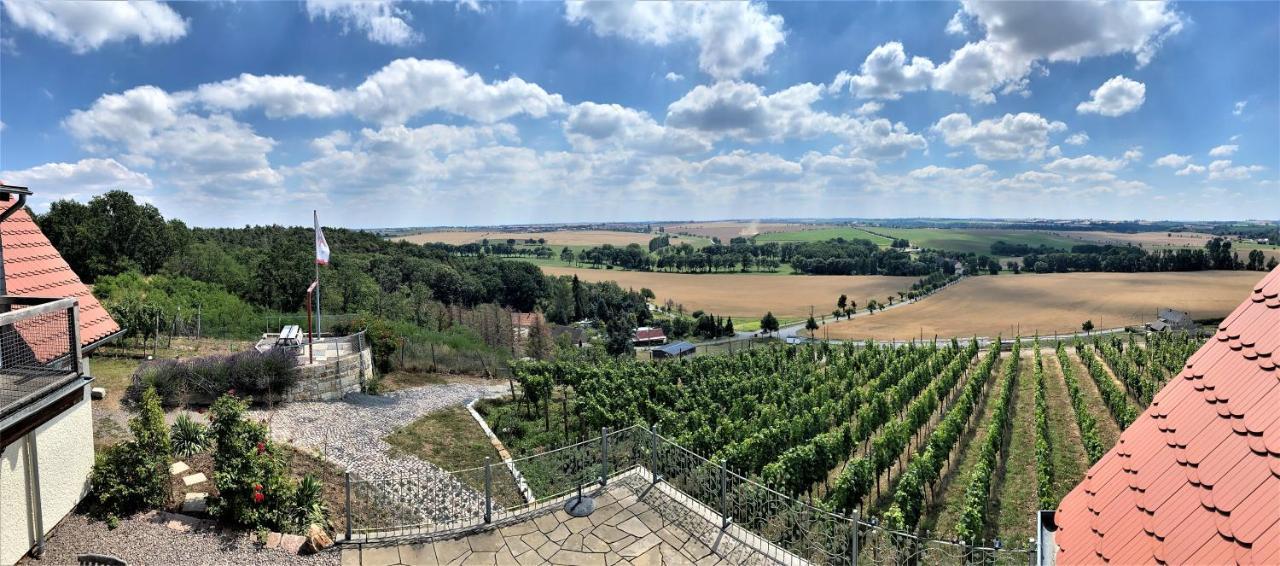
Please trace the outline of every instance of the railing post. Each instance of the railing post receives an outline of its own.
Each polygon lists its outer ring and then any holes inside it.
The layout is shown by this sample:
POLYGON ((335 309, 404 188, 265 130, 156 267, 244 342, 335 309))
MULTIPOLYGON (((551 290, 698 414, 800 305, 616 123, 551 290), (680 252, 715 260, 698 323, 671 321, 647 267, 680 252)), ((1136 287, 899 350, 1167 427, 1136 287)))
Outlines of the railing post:
POLYGON ((607 486, 607 482, 609 473, 608 450, 608 439, 609 427, 603 427, 601 434, 602 462, 602 471, 600 479, 600 484, 602 487, 607 486))
POLYGON ((719 470, 720 479, 719 484, 719 511, 722 517, 721 526, 722 530, 727 529, 731 521, 729 515, 727 505, 727 468, 725 460, 721 459, 719 470))
POLYGON ((485 497, 484 518, 484 523, 487 524, 491 523, 492 517, 492 490, 491 467, 491 457, 486 456, 484 467, 484 493, 485 497))
POLYGON ((858 561, 859 547, 859 538, 858 534, 860 513, 855 509, 852 513, 852 525, 853 525, 850 544, 850 562, 851 566, 856 566, 858 561))
POLYGON ((345 528, 346 540, 349 542, 352 538, 352 520, 351 497, 351 473, 348 471, 345 472, 345 507, 346 523, 345 528))
POLYGON ((658 425, 656 424, 650 428, 650 470, 652 478, 652 482, 655 484, 659 481, 658 462, 657 449, 658 451, 658 425))

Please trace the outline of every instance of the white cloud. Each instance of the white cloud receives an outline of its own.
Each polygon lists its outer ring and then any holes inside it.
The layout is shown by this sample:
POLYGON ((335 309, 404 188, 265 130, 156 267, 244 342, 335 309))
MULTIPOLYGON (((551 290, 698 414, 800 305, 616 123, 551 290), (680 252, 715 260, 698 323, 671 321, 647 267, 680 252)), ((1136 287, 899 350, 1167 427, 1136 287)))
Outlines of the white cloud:
POLYGON ((604 147, 614 147, 656 153, 698 153, 707 151, 712 147, 708 139, 695 131, 666 128, 656 123, 647 113, 614 104, 601 104, 586 102, 573 106, 564 124, 565 136, 575 148, 585 151, 596 151, 604 147))
POLYGON ((154 2, 44 2, 29 0, 4 0, 4 10, 12 24, 69 46, 76 53, 84 53, 98 49, 108 43, 121 42, 135 37, 141 44, 170 43, 186 35, 188 29, 187 22, 166 4, 154 2))
POLYGON ((970 146, 979 159, 998 160, 1041 158, 1048 144, 1049 135, 1067 130, 1063 122, 1048 120, 1035 113, 1006 114, 1000 118, 981 121, 975 124, 967 114, 954 113, 942 118, 932 126, 932 130, 940 135, 949 146, 970 146))
POLYGON ((968 34, 968 30, 966 22, 966 16, 964 10, 957 10, 949 20, 944 30, 949 34, 963 36, 968 34))
POLYGON ((1093 113, 1111 117, 1119 116, 1136 110, 1145 102, 1145 84, 1117 75, 1090 92, 1091 100, 1080 103, 1077 107, 1077 112, 1084 114, 1093 113))
POLYGON ((1109 159, 1091 155, 1085 155, 1074 158, 1059 158, 1045 165, 1045 170, 1070 176, 1076 176, 1103 173, 1110 173, 1123 168, 1125 164, 1124 160, 1109 159))
POLYGON ((423 38, 407 23, 411 16, 407 11, 396 7, 391 0, 362 0, 358 2, 343 0, 307 0, 305 7, 308 16, 313 20, 319 18, 341 23, 345 32, 352 29, 365 34, 370 41, 386 45, 405 46, 419 42, 423 38))
POLYGON ((1153 165, 1158 166, 1172 168, 1179 168, 1189 163, 1191 157, 1188 155, 1182 155, 1170 153, 1163 156, 1157 159, 1153 162, 1153 165))
POLYGON ((716 79, 736 78, 748 73, 765 71, 768 57, 785 41, 784 21, 781 16, 768 14, 766 4, 750 2, 567 2, 566 17, 571 23, 588 25, 598 36, 614 35, 649 44, 664 46, 675 42, 689 40, 696 42, 700 48, 699 63, 701 69, 716 79))
MULTIPOLYGON (((881 64, 861 74, 865 95, 894 98, 904 92, 932 88, 967 96, 978 103, 994 103, 995 93, 1027 95, 1030 73, 1049 62, 1078 62, 1085 58, 1125 53, 1134 55, 1139 67, 1146 65, 1158 50, 1164 39, 1182 30, 1183 17, 1166 2, 985 2, 966 0, 961 10, 947 23, 946 32, 964 33, 967 20, 973 20, 975 29, 985 30, 985 36, 952 52, 950 59, 938 65, 923 57, 913 57, 908 65, 904 48, 895 42, 880 45, 863 61, 881 64)), ((853 73, 841 72, 832 87, 855 86, 853 73)))
POLYGON ((496 122, 520 113, 540 118, 550 113, 563 111, 567 108, 560 94, 548 94, 542 87, 514 76, 501 81, 487 82, 478 74, 472 73, 450 61, 408 58, 395 60, 369 77, 354 90, 351 102, 352 111, 361 118, 385 124, 401 123, 410 117, 427 111, 439 110, 463 116, 482 122, 496 122))
POLYGON ((1238 145, 1230 144, 1224 144, 1212 148, 1207 154, 1213 157, 1227 157, 1233 155, 1238 149, 1238 145))
POLYGON ((1090 139, 1089 135, 1084 131, 1074 133, 1066 138, 1063 142, 1069 145, 1073 145, 1078 146, 1086 144, 1090 139))
POLYGON ((862 116, 874 115, 880 112, 883 108, 883 104, 876 101, 869 101, 864 103, 858 108, 855 110, 855 114, 862 116))
POLYGON ((1254 165, 1247 166, 1239 165, 1233 165, 1232 161, 1228 160, 1216 160, 1211 162, 1208 168, 1208 180, 1240 180, 1249 179, 1252 173, 1264 171, 1265 167, 1254 165))
POLYGON ((153 189, 153 183, 147 175, 133 171, 113 159, 89 158, 73 163, 47 163, 24 170, 0 172, 0 177, 9 183, 30 187, 39 192, 45 202, 64 198, 83 199, 115 189, 120 189, 132 192, 145 191, 153 189))
POLYGON ((664 77, 666 81, 672 82, 676 82, 683 81, 685 77, 678 73, 672 72, 668 72, 664 77))
POLYGON ((302 116, 315 117, 327 117, 346 111, 348 103, 344 96, 330 88, 308 82, 301 76, 258 76, 245 73, 236 78, 214 83, 199 85, 196 96, 209 107, 238 111, 253 107, 261 107, 269 118, 282 118, 302 116))
POLYGON ((1204 173, 1207 169, 1203 166, 1194 164, 1189 164, 1177 172, 1176 175, 1183 176, 1188 176, 1188 175, 1204 173))
POLYGON ((1239 101, 1234 104, 1232 114, 1238 116, 1242 115, 1247 105, 1247 101, 1239 101))
POLYGON ((1141 160, 1144 154, 1142 150, 1142 146, 1134 146, 1125 151, 1123 155, 1124 162, 1135 162, 1141 160))

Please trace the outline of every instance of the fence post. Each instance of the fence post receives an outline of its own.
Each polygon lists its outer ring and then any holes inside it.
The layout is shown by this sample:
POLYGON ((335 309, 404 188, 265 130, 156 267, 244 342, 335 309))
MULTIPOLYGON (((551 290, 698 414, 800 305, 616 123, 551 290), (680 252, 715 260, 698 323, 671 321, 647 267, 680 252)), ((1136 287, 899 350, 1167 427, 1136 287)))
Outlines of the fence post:
POLYGON ((607 482, 609 473, 608 450, 608 439, 609 427, 603 427, 601 435, 602 457, 602 473, 600 479, 600 484, 602 487, 607 486, 607 482))
POLYGON ((484 488, 485 496, 484 523, 487 524, 491 523, 492 515, 492 491, 491 468, 491 457, 486 456, 484 467, 484 488))
POLYGON ((352 520, 351 497, 351 473, 348 471, 345 472, 345 507, 346 523, 345 528, 346 540, 349 542, 352 538, 352 520))
POLYGON ((652 483, 656 484, 660 479, 658 468, 658 458, 657 454, 658 444, 658 425, 654 424, 650 429, 650 468, 652 483))
POLYGON ((859 538, 858 534, 860 513, 855 508, 852 513, 852 525, 853 525, 850 543, 850 562, 851 566, 856 566, 858 561, 859 547, 859 538))
POLYGON ((730 520, 727 507, 727 470, 726 461, 721 459, 719 470, 719 511, 722 517, 721 526, 722 530, 727 529, 731 521, 730 520))

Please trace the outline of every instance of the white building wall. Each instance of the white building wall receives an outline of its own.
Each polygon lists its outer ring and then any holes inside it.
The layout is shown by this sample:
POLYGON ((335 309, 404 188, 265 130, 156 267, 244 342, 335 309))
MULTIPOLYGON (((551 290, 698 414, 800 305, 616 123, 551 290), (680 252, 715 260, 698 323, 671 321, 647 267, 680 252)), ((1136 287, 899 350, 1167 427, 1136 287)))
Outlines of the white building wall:
MULTIPOLYGON (((33 431, 38 459, 43 526, 47 535, 87 494, 94 457, 92 413, 89 397, 89 386, 82 387, 83 400, 33 431)), ((35 524, 30 519, 33 493, 25 472, 27 449, 23 440, 19 440, 3 448, 3 456, 0 460, 0 564, 9 565, 16 563, 36 542, 35 524)))

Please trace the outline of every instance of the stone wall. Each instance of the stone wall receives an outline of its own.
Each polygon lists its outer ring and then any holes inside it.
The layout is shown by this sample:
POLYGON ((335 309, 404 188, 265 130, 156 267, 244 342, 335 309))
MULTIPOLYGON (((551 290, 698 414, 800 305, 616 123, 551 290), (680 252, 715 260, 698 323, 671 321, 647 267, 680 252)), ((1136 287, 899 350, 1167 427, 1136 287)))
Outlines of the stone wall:
POLYGON ((365 383, 374 376, 371 350, 362 332, 355 335, 327 340, 316 345, 315 362, 309 363, 305 347, 301 350, 298 369, 300 375, 298 383, 284 397, 284 401, 326 401, 339 399, 350 393, 361 391, 365 383))

